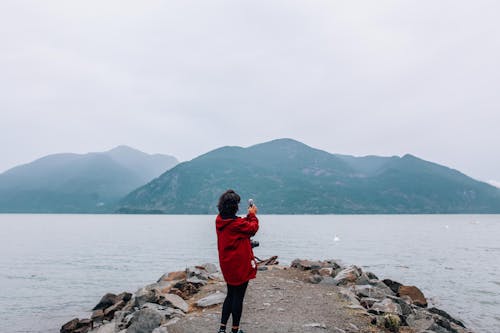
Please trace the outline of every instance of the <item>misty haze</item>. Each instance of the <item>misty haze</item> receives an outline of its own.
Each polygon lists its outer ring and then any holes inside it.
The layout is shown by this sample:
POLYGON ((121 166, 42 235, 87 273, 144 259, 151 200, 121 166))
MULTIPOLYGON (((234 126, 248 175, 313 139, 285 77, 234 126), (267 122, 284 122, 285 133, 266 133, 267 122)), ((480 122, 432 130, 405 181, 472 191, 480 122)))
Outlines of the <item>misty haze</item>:
POLYGON ((0 287, 0 332, 120 333, 259 332, 497 332, 499 327, 500 275, 498 238, 500 223, 500 157, 496 147, 500 141, 500 64, 500 3, 488 0, 470 1, 280 1, 122 1, 3 0, 0 4, 0 91, 0 287), (245 279, 233 284, 235 272, 245 272, 245 279))

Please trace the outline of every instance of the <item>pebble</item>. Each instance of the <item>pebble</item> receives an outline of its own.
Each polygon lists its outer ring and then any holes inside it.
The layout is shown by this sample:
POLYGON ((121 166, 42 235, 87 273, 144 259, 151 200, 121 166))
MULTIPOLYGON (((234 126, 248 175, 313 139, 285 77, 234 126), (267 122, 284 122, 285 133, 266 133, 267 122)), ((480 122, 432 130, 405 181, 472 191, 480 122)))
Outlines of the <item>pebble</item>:
POLYGON ((325 324, 317 323, 307 323, 309 324, 304 324, 303 327, 308 327, 319 328, 326 329, 327 328, 325 324))

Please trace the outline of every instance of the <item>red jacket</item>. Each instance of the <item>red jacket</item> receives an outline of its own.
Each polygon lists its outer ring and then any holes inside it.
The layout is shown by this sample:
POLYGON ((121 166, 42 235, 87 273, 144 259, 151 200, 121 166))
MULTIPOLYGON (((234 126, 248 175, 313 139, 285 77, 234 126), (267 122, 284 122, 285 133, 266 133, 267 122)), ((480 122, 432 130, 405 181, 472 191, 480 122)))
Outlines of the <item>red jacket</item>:
POLYGON ((223 219, 219 214, 216 219, 216 227, 218 243, 219 262, 225 281, 231 285, 240 285, 256 277, 257 266, 251 246, 250 241, 250 237, 256 234, 259 227, 258 220, 255 214, 249 214, 244 218, 238 217, 230 219, 223 219))

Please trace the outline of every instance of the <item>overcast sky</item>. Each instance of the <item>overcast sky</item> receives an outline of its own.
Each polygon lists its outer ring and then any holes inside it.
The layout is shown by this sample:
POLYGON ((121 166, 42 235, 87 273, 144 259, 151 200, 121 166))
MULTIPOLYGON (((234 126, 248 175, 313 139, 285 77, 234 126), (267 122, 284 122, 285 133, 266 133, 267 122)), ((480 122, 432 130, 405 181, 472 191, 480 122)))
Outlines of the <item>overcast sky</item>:
POLYGON ((123 143, 149 153, 168 153, 184 161, 223 145, 247 146, 281 137, 289 137, 329 152, 358 155, 401 155, 408 153, 458 169, 475 178, 488 181, 500 181, 500 19, 500 2, 475 0, 355 1, 234 1, 89 1, 46 1, 1 0, 0 5, 0 171, 51 153, 102 151, 123 143))

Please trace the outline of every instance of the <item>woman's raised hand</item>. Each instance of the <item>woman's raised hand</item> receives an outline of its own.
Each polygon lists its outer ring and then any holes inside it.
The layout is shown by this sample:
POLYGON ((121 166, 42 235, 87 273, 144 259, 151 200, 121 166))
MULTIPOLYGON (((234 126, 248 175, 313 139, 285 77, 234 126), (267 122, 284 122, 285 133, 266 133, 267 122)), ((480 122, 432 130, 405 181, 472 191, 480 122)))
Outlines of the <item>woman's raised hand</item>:
POLYGON ((248 208, 248 213, 257 214, 258 209, 256 205, 253 205, 248 208))

